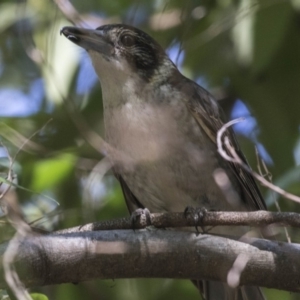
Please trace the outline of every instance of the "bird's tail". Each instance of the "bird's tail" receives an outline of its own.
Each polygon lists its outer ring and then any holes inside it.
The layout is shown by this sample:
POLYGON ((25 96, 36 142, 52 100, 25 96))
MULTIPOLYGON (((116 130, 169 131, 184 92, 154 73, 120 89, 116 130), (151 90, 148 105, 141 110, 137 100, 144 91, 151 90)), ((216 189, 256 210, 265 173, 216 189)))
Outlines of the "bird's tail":
POLYGON ((234 289, 231 288, 227 285, 221 282, 213 281, 193 281, 199 290, 202 296, 203 300, 266 300, 260 288, 255 286, 245 286, 234 289))

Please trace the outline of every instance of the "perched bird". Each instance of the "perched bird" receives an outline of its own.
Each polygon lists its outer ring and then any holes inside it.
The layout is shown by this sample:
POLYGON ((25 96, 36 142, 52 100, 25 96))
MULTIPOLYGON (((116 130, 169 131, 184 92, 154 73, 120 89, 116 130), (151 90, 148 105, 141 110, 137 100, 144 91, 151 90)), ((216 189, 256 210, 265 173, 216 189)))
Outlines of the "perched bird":
MULTIPOLYGON (((61 31, 68 39, 88 52, 100 81, 102 89, 106 140, 115 149, 124 155, 125 161, 114 164, 114 171, 121 185, 129 211, 132 212, 139 208, 147 208, 152 212, 177 212, 184 211, 186 207, 203 207, 209 210, 228 211, 237 210, 252 210, 267 209, 262 196, 252 176, 237 164, 227 161, 220 156, 217 150, 216 138, 218 130, 224 125, 221 109, 215 99, 207 91, 191 80, 182 75, 157 42, 146 33, 136 28, 121 24, 103 25, 94 30, 71 27, 64 27, 61 31), (220 185, 220 178, 224 179, 220 185)), ((242 287, 233 291, 225 284, 214 282, 203 281, 199 286, 205 299, 264 299, 259 287, 242 287)), ((232 130, 228 129, 226 133, 231 145, 242 160, 247 163, 237 144, 232 130)))

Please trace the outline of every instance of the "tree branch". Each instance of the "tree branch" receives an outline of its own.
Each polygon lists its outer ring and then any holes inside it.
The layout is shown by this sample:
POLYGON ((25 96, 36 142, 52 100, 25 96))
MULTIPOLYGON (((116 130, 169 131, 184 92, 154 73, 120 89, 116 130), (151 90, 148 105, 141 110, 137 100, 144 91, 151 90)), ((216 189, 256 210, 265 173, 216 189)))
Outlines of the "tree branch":
MULTIPOLYGON (((241 253, 247 257, 247 263, 240 279, 241 285, 255 285, 292 291, 299 291, 300 263, 300 245, 256 239, 249 239, 242 242, 210 235, 168 230, 145 230, 137 231, 127 230, 101 231, 89 231, 77 233, 54 234, 43 236, 29 236, 20 241, 15 262, 17 271, 21 279, 27 287, 31 286, 81 282, 94 279, 137 278, 186 278, 219 280, 226 281, 227 275, 237 256, 241 253)), ((0 287, 5 287, 2 268, 0 287)), ((2 245, 1 251, 2 255, 5 250, 2 245)))
MULTIPOLYGON (((203 216, 199 218, 197 223, 193 218, 187 217, 182 213, 159 213, 151 214, 151 224, 157 228, 167 228, 205 226, 247 226, 260 227, 275 224, 279 226, 288 226, 300 228, 300 214, 292 212, 274 212, 264 211, 242 212, 208 212, 203 210, 203 216)), ((120 219, 97 222, 58 231, 57 233, 66 233, 88 231, 106 230, 125 229, 132 229, 133 225, 130 218, 122 218, 120 219)), ((145 228, 148 226, 146 218, 139 218, 134 224, 134 228, 137 229, 145 228)))

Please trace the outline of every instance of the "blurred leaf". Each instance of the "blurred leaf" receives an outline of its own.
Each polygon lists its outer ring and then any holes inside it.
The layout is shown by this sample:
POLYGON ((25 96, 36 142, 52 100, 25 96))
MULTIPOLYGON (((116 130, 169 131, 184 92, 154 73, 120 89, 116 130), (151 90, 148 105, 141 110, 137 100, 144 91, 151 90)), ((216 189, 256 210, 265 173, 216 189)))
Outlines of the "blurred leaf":
POLYGON ((237 12, 235 17, 236 21, 236 25, 233 27, 232 32, 233 40, 235 48, 235 52, 237 55, 237 59, 240 63, 242 65, 246 66, 252 63, 253 57, 253 51, 254 45, 253 40, 254 30, 255 14, 258 9, 258 6, 255 1, 249 0, 240 0, 240 6, 237 12))
POLYGON ((263 289, 266 297, 266 299, 275 300, 279 300, 298 299, 298 296, 296 295, 300 295, 297 293, 295 293, 284 291, 273 289, 263 289), (295 298, 292 296, 296 296, 297 297, 295 298))
POLYGON ((25 4, 5 3, 4 4, 0 4, 0 32, 4 31, 6 29, 12 25, 19 20, 20 15, 15 12, 20 11, 22 11, 22 16, 23 18, 28 17, 32 17, 32 12, 30 15, 29 10, 25 10, 26 6, 25 4))
POLYGON ((59 104, 67 97, 70 88, 71 82, 78 64, 80 50, 72 45, 67 39, 60 35, 60 31, 62 27, 70 25, 69 23, 61 19, 55 22, 47 31, 37 31, 35 38, 36 41, 46 57, 46 62, 41 65, 45 83, 46 93, 49 99, 59 104), (64 50, 68 49, 68 51, 64 50))
POLYGON ((46 295, 38 293, 31 293, 30 296, 31 296, 33 300, 47 300, 49 299, 46 295))
MULTIPOLYGON (((281 187, 281 188, 297 195, 300 195, 300 188, 299 184, 300 180, 300 166, 291 169, 284 173, 281 177, 277 178, 275 182, 274 183, 275 185, 281 187)), ((269 191, 266 196, 265 199, 268 205, 274 204, 275 200, 279 199, 279 195, 271 191, 269 191)), ((290 200, 285 199, 285 201, 289 202, 290 200)))
POLYGON ((44 195, 34 191, 34 190, 29 189, 17 184, 13 182, 8 180, 5 178, 1 176, 0 177, 0 183, 4 183, 8 185, 8 186, 12 186, 18 189, 28 192, 32 194, 36 194, 41 196, 42 198, 46 198, 46 199, 51 201, 49 202, 54 202, 55 206, 59 205, 59 203, 55 200, 47 195, 44 195))
POLYGON ((283 41, 285 35, 290 26, 293 15, 293 10, 288 2, 270 1, 262 1, 259 9, 256 14, 255 18, 254 37, 254 41, 253 45, 254 51, 253 67, 252 70, 254 73, 258 73, 262 71, 273 59, 275 54, 283 41))
POLYGON ((37 162, 33 167, 32 181, 31 185, 31 189, 37 192, 41 192, 48 189, 52 188, 59 184, 61 184, 64 179, 71 173, 74 168, 77 158, 73 155, 69 153, 65 153, 57 156, 54 158, 42 160, 37 162))
POLYGON ((296 10, 300 10, 300 0, 291 0, 291 3, 296 10))
POLYGON ((8 295, 6 290, 0 290, 0 300, 10 300, 10 297, 8 295))

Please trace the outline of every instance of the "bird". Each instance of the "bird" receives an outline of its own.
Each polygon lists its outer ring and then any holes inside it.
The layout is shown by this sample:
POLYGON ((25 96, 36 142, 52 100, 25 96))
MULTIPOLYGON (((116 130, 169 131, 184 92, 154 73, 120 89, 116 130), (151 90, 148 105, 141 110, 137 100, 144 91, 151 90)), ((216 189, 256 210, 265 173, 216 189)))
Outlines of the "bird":
MULTIPOLYGON (((107 24, 94 29, 87 29, 67 26, 61 29, 61 33, 72 42, 86 50, 89 55, 101 85, 103 102, 105 137, 110 146, 123 156, 123 160, 112 161, 114 174, 120 183, 129 212, 133 213, 139 209, 148 209, 151 213, 162 212, 182 212, 188 207, 198 208, 203 207, 208 210, 227 211, 241 211, 266 210, 266 205, 253 176, 237 163, 226 160, 218 153, 217 134, 225 123, 221 107, 209 92, 192 80, 184 76, 170 59, 160 44, 144 31, 129 25, 121 24, 107 24), (217 181, 223 179, 223 186, 217 181)), ((241 287, 233 291, 224 283, 201 281, 197 285, 204 299, 230 300, 235 299, 265 299, 259 287, 241 287)), ((248 166, 247 160, 240 149, 232 129, 228 128, 225 135, 242 162, 248 166)), ((228 233, 225 227, 225 232, 220 229, 218 233, 228 233)), ((245 232, 237 230, 241 235, 245 232)))

